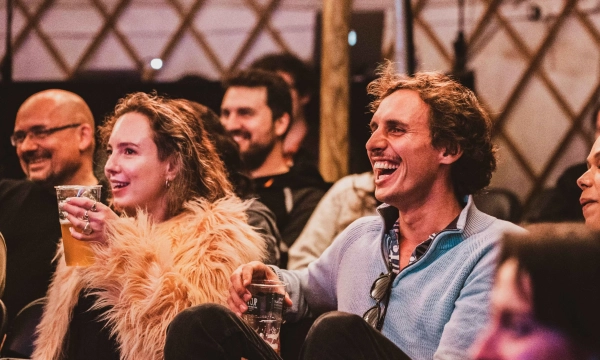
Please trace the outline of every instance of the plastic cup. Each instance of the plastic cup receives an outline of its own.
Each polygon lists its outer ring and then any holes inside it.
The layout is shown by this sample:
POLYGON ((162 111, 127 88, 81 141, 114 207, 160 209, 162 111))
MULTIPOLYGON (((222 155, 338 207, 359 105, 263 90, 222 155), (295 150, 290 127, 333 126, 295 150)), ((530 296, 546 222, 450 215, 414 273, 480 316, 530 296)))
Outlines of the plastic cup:
POLYGON ((248 287, 252 297, 247 303, 248 309, 242 316, 246 323, 257 332, 259 336, 273 348, 280 355, 280 341, 279 337, 282 323, 283 309, 283 305, 286 291, 285 289, 286 283, 276 280, 262 280, 252 282, 248 287))
MULTIPOLYGON (((88 266, 94 263, 94 254, 90 242, 74 239, 69 230, 72 226, 67 217, 67 213, 61 210, 61 205, 65 202, 67 198, 78 197, 86 197, 95 201, 100 201, 101 185, 86 186, 82 185, 65 185, 61 186, 55 186, 59 210, 59 219, 61 227, 62 238, 66 264, 68 266, 88 266)), ((82 232, 82 229, 75 227, 75 231, 82 232)))

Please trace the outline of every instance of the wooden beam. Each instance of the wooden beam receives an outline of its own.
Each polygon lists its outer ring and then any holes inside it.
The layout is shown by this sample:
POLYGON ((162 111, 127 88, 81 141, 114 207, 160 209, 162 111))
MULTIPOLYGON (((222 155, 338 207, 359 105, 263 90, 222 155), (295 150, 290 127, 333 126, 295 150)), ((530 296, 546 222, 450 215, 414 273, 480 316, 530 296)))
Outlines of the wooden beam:
MULTIPOLYGON (((210 62, 222 77, 225 72, 225 68, 218 56, 208 42, 203 34, 194 27, 193 18, 187 25, 189 31, 197 43, 204 52, 210 62)), ((179 2, 175 0, 167 0, 175 9, 180 17, 184 18, 187 12, 179 2)), ((192 9, 196 13, 200 10, 200 6, 204 3, 204 0, 196 0, 197 7, 193 7, 192 9)), ((149 70, 150 72, 149 78, 154 79, 155 75, 156 75, 154 70, 149 70)))
MULTIPOLYGON (((259 16, 257 12, 258 20, 254 27, 244 42, 243 46, 239 50, 234 58, 232 63, 229 68, 228 73, 237 71, 241 63, 254 44, 260 34, 266 27, 269 22, 272 15, 278 6, 281 0, 271 0, 264 8, 263 6, 263 11, 259 16)), ((245 0, 246 3, 252 2, 254 0, 245 0)))
POLYGON ((320 112, 320 171, 326 181, 333 182, 348 174, 349 170, 349 58, 348 37, 352 0, 323 0, 322 54, 321 65, 320 112))
MULTIPOLYGON (((173 53, 177 44, 181 41, 186 30, 188 29, 192 29, 192 22, 197 12, 203 5, 205 1, 203 0, 199 0, 192 4, 189 10, 186 12, 178 1, 174 0, 169 0, 170 4, 175 7, 181 19, 179 26, 167 44, 163 49, 160 55, 160 59, 164 62, 167 62, 173 53)), ((152 69, 147 69, 147 70, 142 77, 144 81, 149 81, 153 80, 156 74, 156 71, 152 69)), ((210 59, 210 53, 207 53, 210 59)))
POLYGON ((502 0, 492 0, 488 5, 484 13, 481 17, 475 28, 471 34, 471 36, 468 41, 470 49, 468 50, 472 51, 475 45, 483 35, 486 28, 493 22, 493 18, 502 2, 502 0))
POLYGON ((576 0, 568 0, 554 24, 549 29, 544 40, 529 63, 527 68, 524 74, 511 93, 502 112, 497 119, 494 125, 497 128, 501 128, 513 109, 522 93, 532 77, 536 74, 536 71, 548 50, 554 41, 557 33, 563 23, 576 4, 576 0))
MULTIPOLYGON (((69 74, 69 67, 65 59, 55 46, 50 37, 42 29, 39 25, 39 22, 45 13, 53 4, 55 0, 46 0, 38 7, 37 11, 33 14, 30 13, 27 6, 22 3, 22 1, 18 0, 16 2, 16 7, 20 10, 27 20, 27 25, 18 36, 13 46, 13 53, 16 54, 18 50, 24 42, 31 31, 34 30, 37 34, 43 44, 54 59, 56 63, 67 77, 69 74)), ((4 66, 4 59, 1 66, 4 66)))
MULTIPOLYGON (((595 89, 586 101, 585 105, 578 115, 573 124, 558 146, 554 151, 549 158, 550 160, 543 170, 541 174, 537 179, 532 190, 524 203, 524 209, 527 211, 532 204, 532 202, 543 189, 545 181, 549 176, 563 153, 565 152, 575 135, 576 131, 581 130, 581 124, 589 116, 589 112, 596 106, 597 100, 600 95, 600 84, 597 84, 595 89)), ((588 137, 586 137, 590 149, 594 142, 588 137)))
POLYGON ((92 3, 100 13, 104 19, 104 23, 101 29, 94 35, 93 40, 88 46, 82 54, 77 63, 71 71, 68 77, 71 77, 81 71, 86 64, 108 35, 111 29, 124 48, 136 65, 137 70, 142 70, 143 66, 143 62, 137 54, 125 36, 119 31, 115 25, 117 20, 129 5, 132 0, 121 0, 120 2, 110 14, 101 0, 92 0, 92 3))
MULTIPOLYGON (((278 29, 272 26, 271 22, 267 22, 265 26, 265 30, 269 33, 277 45, 281 48, 283 52, 295 55, 297 57, 299 57, 287 44, 281 35, 278 29)), ((261 15, 262 9, 259 4, 255 1, 246 1, 246 5, 251 7, 254 12, 259 16, 261 15)))
POLYGON ((436 34, 434 30, 430 27, 428 23, 419 16, 416 16, 414 20, 417 25, 421 27, 424 32, 430 40, 434 48, 438 51, 440 56, 450 65, 452 64, 454 59, 454 55, 449 52, 448 51, 445 46, 436 34))
MULTIPOLYGON (((13 48, 13 54, 16 54, 23 44, 29 35, 31 31, 35 29, 41 18, 46 12, 53 4, 55 0, 45 0, 37 9, 34 14, 30 14, 28 9, 20 0, 16 0, 15 3, 16 8, 19 8, 23 13, 27 20, 27 24, 16 37, 12 44, 13 48)), ((0 65, 3 66, 6 59, 6 53, 0 65)))

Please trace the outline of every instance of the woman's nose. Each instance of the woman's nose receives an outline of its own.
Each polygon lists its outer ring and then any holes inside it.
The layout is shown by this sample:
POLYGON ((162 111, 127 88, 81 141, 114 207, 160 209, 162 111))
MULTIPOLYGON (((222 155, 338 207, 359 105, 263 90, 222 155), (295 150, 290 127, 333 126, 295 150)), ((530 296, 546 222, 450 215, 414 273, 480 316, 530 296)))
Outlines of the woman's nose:
POLYGON ((591 173, 590 175, 591 169, 589 169, 577 179, 577 184, 583 191, 585 187, 586 188, 591 186, 591 173))
POLYGON ((114 157, 113 154, 109 155, 104 168, 105 175, 108 177, 108 175, 116 173, 118 169, 115 157, 114 157))

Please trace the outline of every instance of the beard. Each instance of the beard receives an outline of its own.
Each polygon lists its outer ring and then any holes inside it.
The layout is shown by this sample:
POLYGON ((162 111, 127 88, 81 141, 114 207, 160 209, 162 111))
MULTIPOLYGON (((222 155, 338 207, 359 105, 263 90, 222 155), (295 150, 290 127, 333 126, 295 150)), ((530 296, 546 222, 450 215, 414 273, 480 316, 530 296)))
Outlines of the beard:
POLYGON ((62 185, 69 182, 81 168, 81 163, 79 162, 62 160, 57 162, 56 164, 52 153, 43 149, 37 149, 39 150, 23 153, 21 156, 21 160, 22 168, 26 175, 27 179, 40 185, 52 189, 57 185, 62 185), (36 159, 43 159, 50 162, 50 165, 42 171, 31 171, 28 164, 36 159))
POLYGON ((266 144, 251 144, 248 149, 242 154, 240 154, 245 167, 249 171, 253 171, 259 168, 264 162, 273 149, 276 141, 271 141, 266 144))

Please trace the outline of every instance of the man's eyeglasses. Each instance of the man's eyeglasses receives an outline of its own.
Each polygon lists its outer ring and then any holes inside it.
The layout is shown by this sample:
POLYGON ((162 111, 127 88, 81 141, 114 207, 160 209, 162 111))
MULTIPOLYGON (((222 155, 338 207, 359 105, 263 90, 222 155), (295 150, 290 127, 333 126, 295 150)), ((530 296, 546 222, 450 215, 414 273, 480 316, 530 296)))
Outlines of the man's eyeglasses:
POLYGON ((69 128, 73 128, 82 124, 80 123, 75 123, 67 125, 51 128, 45 128, 41 126, 35 126, 27 131, 17 131, 10 136, 11 144, 15 147, 21 144, 26 139, 28 135, 31 135, 32 139, 36 139, 38 140, 43 139, 52 134, 56 132, 64 130, 69 128))
POLYGON ((387 307, 391 290, 391 285, 395 274, 391 272, 384 274, 380 274, 378 278, 373 282, 370 292, 370 297, 376 301, 375 305, 367 310, 363 315, 363 319, 370 325, 380 331, 383 326, 383 321, 387 311, 387 307))

